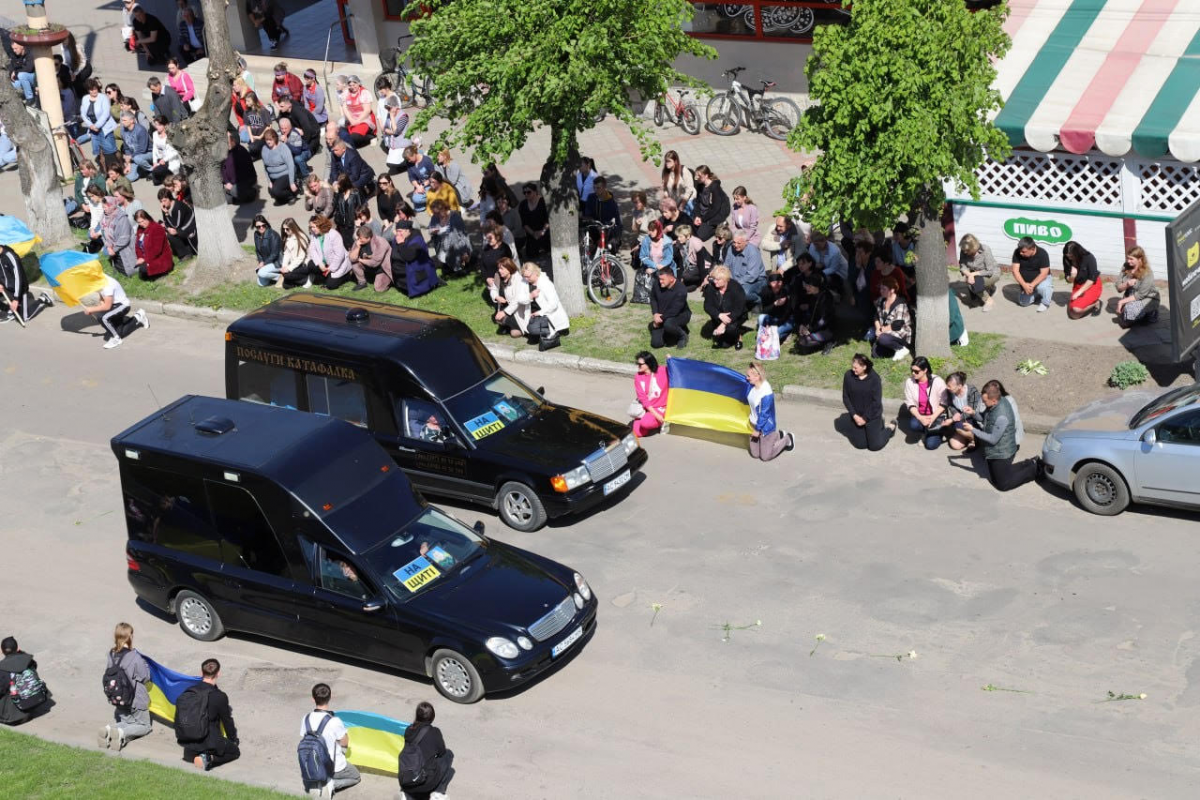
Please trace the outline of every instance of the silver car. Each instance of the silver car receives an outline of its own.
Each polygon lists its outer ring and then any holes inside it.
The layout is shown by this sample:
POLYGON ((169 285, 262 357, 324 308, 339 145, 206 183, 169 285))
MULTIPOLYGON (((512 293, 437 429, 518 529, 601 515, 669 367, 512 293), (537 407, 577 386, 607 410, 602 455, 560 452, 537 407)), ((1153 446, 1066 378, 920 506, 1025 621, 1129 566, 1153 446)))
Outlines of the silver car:
POLYGON ((1116 515, 1125 509, 1131 501, 1200 509, 1200 383, 1156 395, 1150 392, 1134 392, 1090 403, 1063 419, 1045 440, 1042 453, 1046 478, 1073 491, 1083 508, 1100 515, 1116 515))

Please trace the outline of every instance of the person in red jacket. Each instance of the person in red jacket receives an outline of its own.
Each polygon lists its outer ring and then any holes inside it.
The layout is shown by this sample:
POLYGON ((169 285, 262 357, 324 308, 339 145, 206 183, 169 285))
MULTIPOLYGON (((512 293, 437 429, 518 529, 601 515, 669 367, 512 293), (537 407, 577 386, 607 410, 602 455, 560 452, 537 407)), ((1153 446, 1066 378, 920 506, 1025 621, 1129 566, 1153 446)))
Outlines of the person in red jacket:
POLYGON ((273 103, 277 103, 281 96, 286 95, 295 100, 299 101, 303 96, 304 87, 299 77, 289 72, 286 62, 281 61, 275 65, 271 97, 273 103))
POLYGON ((139 276, 144 280, 150 280, 170 272, 174 265, 173 255, 168 241, 165 229, 161 224, 153 220, 147 212, 140 210, 133 215, 138 228, 136 239, 136 251, 139 276))

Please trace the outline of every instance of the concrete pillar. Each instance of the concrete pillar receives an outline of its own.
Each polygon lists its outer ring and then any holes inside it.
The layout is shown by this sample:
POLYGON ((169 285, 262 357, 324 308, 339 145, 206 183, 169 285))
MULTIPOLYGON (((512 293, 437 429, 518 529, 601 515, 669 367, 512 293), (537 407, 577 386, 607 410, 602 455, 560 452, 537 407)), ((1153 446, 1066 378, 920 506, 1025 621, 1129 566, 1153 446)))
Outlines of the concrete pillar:
POLYGON ((227 22, 231 46, 236 52, 244 54, 247 50, 252 48, 256 50, 260 47, 261 39, 258 31, 249 19, 244 10, 244 2, 230 2, 226 7, 227 22))
POLYGON ((382 48, 390 47, 392 43, 381 43, 381 36, 384 30, 383 23, 383 12, 384 4, 378 0, 348 0, 347 11, 354 16, 350 21, 351 30, 364 72, 375 74, 380 70, 379 55, 382 48))
POLYGON ((36 32, 29 36, 13 35, 14 41, 29 40, 20 42, 25 46, 33 62, 38 88, 38 97, 41 109, 47 115, 58 159, 65 177, 70 176, 72 169, 67 134, 62 128, 64 122, 56 72, 53 57, 52 47, 66 40, 68 33, 65 29, 50 31, 44 4, 25 4, 28 26, 36 32))

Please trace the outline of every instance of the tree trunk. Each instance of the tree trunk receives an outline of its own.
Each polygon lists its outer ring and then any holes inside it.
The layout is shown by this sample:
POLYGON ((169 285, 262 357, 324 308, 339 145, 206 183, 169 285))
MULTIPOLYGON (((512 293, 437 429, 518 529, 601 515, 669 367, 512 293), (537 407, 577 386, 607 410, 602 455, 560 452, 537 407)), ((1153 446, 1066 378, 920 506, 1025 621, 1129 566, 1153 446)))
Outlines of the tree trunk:
POLYGON ((187 120, 172 126, 170 136, 184 163, 194 167, 189 177, 198 234, 198 254, 190 268, 185 283, 192 291, 200 291, 215 285, 232 282, 247 274, 244 263, 249 257, 240 245, 226 201, 220 169, 229 150, 227 137, 233 79, 240 74, 229 41, 224 0, 201 0, 208 45, 207 89, 201 110, 187 120))
POLYGON ((918 213, 916 223, 920 231, 918 239, 916 272, 918 293, 914 354, 929 357, 947 357, 951 355, 949 336, 949 305, 948 300, 949 284, 946 260, 946 250, 939 208, 935 210, 925 207, 918 213))
POLYGON ((574 178, 574 170, 579 158, 574 133, 553 128, 551 153, 562 152, 556 145, 562 136, 570 136, 569 157, 565 163, 547 162, 543 169, 541 181, 550 219, 552 279, 564 309, 570 317, 581 316, 585 311, 584 289, 582 275, 582 264, 579 248, 579 197, 574 178))
MULTIPOLYGON (((5 124, 9 137, 19 150, 18 164, 20 181, 28 216, 27 223, 29 228, 42 239, 42 249, 50 251, 73 248, 76 244, 68 220, 55 161, 56 157, 52 141, 26 110, 23 97, 6 78, 0 80, 0 118, 5 124)), ((5 59, 4 74, 8 74, 7 59, 5 59)))

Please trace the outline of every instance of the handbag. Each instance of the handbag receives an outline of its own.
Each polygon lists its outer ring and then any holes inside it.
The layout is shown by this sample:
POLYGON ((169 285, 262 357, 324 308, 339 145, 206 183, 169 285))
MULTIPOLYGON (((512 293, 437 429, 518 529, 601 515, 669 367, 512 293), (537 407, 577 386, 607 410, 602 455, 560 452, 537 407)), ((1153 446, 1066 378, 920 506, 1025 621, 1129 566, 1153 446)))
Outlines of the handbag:
POLYGON ((197 96, 193 96, 188 102, 187 104, 191 111, 191 112, 195 113, 199 112, 203 104, 203 100, 197 96))
POLYGON ((628 416, 632 419, 639 419, 644 416, 646 412, 645 409, 639 401, 635 400, 630 403, 627 409, 628 416))
POLYGON ((761 361, 777 360, 780 355, 780 342, 777 325, 765 324, 759 328, 756 347, 756 358, 761 361))
POLYGON ((649 304, 651 291, 654 280, 654 275, 646 270, 638 269, 634 281, 633 291, 631 302, 637 304, 649 304))

